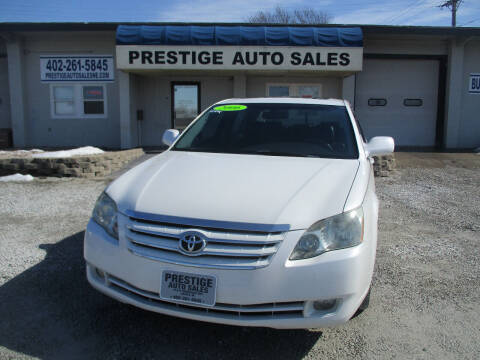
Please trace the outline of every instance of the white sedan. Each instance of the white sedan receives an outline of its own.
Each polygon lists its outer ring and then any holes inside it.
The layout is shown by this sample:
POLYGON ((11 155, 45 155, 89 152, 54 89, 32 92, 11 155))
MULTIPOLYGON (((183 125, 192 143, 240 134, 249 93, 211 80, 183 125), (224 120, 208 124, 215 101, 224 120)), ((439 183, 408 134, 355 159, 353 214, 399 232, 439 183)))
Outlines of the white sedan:
POLYGON ((162 138, 170 149, 132 169, 109 185, 98 200, 86 231, 84 247, 88 280, 93 287, 117 300, 148 310, 179 317, 225 324, 282 328, 313 328, 343 324, 368 305, 376 252, 378 207, 371 161, 372 156, 390 153, 394 147, 393 138, 377 136, 366 143, 347 101, 285 98, 226 99, 213 105, 197 117, 180 136, 178 130, 167 130, 162 138))

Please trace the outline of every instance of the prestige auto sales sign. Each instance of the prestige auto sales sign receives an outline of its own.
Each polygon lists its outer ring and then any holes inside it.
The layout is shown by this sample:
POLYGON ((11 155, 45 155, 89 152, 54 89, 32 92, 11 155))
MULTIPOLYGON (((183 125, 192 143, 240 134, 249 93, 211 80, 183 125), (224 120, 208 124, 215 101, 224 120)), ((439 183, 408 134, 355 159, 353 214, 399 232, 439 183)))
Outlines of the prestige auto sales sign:
POLYGON ((271 46, 155 46, 120 45, 116 47, 118 69, 133 70, 173 69, 180 70, 302 70, 345 71, 362 71, 363 48, 359 47, 301 47, 271 46))

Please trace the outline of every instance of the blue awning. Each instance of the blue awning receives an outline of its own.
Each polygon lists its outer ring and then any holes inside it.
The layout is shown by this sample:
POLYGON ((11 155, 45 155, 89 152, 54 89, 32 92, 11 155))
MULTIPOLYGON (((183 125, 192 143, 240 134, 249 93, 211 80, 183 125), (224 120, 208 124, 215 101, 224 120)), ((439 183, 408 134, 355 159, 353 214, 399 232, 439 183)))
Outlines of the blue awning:
POLYGON ((332 47, 363 47, 363 36, 361 28, 357 27, 348 28, 326 27, 260 26, 228 26, 178 25, 162 25, 158 26, 140 25, 119 25, 116 34, 116 41, 118 45, 231 45, 286 46, 309 46, 332 47))

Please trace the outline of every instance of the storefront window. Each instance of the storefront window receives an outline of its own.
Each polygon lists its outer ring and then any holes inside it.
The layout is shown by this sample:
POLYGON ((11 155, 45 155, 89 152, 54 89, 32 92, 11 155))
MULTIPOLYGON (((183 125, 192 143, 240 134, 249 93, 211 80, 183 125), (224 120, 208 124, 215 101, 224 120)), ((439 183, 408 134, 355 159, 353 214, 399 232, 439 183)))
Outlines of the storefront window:
POLYGON ((287 97, 290 95, 289 92, 289 86, 272 85, 270 86, 269 87, 269 94, 267 94, 271 97, 287 97))
POLYGON ((75 110, 74 105, 74 86, 55 86, 53 91, 54 97, 54 113, 57 115, 70 115, 74 114, 75 110))
POLYGON ((84 114, 104 114, 104 95, 102 86, 83 86, 83 102, 84 114))
POLYGON ((320 96, 320 87, 318 86, 299 85, 298 88, 298 96, 304 98, 319 98, 320 96))
POLYGON ((91 85, 74 84, 70 85, 51 85, 51 110, 53 118, 71 118, 106 117, 106 90, 105 85, 91 85))
POLYGON ((313 98, 321 98, 322 95, 321 90, 321 84, 267 84, 267 96, 274 97, 290 97, 313 98))

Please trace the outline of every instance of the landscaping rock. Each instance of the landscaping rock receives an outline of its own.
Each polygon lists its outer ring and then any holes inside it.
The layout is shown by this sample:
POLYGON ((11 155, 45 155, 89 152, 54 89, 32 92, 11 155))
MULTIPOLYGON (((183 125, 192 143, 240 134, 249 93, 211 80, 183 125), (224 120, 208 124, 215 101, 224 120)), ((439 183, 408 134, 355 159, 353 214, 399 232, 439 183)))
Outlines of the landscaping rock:
POLYGON ((81 156, 69 158, 14 158, 0 159, 0 175, 10 175, 18 172, 31 174, 33 176, 47 176, 84 177, 90 178, 97 177, 103 177, 111 173, 120 169, 126 163, 143 155, 143 150, 139 148, 127 150, 111 152, 95 155, 81 156))

